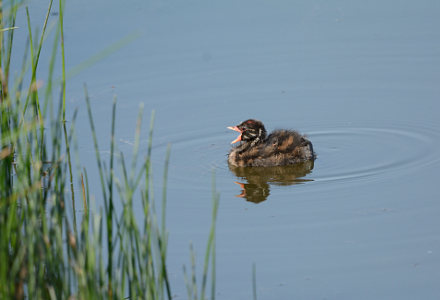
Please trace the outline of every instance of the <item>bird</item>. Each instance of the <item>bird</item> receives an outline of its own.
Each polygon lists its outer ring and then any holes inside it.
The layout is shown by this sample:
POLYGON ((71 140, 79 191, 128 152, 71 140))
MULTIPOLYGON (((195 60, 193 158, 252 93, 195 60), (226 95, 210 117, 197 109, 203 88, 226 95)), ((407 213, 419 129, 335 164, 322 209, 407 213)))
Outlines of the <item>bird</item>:
POLYGON ((281 166, 291 165, 307 161, 314 161, 316 157, 312 143, 303 135, 294 130, 282 129, 275 130, 268 135, 263 123, 261 121, 253 119, 249 119, 237 125, 226 128, 239 132, 239 136, 230 144, 241 142, 231 149, 228 155, 228 163, 233 166, 240 167, 258 167, 281 166))

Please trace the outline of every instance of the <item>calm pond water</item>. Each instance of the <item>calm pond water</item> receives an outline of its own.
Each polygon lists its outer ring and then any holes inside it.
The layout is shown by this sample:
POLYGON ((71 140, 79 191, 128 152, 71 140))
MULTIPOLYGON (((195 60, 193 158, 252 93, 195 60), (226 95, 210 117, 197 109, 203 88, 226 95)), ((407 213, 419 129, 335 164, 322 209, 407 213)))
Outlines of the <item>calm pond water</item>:
MULTIPOLYGON (((154 170, 156 194, 160 198, 165 151, 169 142, 172 147, 168 186, 169 268, 175 299, 187 299, 181 265, 189 263, 189 243, 193 242, 200 267, 211 218, 212 171, 215 171, 217 189, 221 195, 217 227, 217 299, 252 299, 252 264, 256 263, 258 299, 440 299, 440 193, 437 185, 440 160, 440 1, 430 1, 205 1, 199 0, 177 1, 88 1, 67 2, 65 26, 67 66, 71 69, 113 43, 131 34, 138 35, 135 40, 70 79, 68 89, 70 112, 79 107, 77 130, 81 161, 88 169, 91 186, 99 185, 83 93, 83 82, 88 84, 103 152, 108 153, 111 105, 114 94, 118 99, 117 123, 118 147, 129 157, 133 147, 133 134, 140 101, 144 103, 144 137, 141 145, 146 152, 150 110, 156 110, 154 138, 154 170), (269 131, 278 128, 292 128, 306 134, 313 143, 318 156, 316 163, 286 168, 240 170, 228 168, 226 157, 236 133, 225 128, 249 118, 261 119, 269 131)), ((34 20, 40 20, 45 6, 33 3, 34 20)))

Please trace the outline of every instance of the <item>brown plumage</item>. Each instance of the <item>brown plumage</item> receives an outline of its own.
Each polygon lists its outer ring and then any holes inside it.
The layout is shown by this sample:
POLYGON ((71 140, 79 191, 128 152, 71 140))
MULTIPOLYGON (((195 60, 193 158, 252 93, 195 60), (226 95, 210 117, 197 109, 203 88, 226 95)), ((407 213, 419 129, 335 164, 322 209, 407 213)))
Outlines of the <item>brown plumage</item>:
POLYGON ((229 129, 240 132, 239 137, 231 143, 241 142, 239 145, 231 149, 228 156, 228 163, 234 166, 277 166, 290 165, 305 161, 314 160, 316 156, 313 150, 312 144, 307 138, 295 131, 291 130, 276 130, 267 136, 266 131, 262 122, 257 120, 249 119, 236 126, 228 127, 229 129))

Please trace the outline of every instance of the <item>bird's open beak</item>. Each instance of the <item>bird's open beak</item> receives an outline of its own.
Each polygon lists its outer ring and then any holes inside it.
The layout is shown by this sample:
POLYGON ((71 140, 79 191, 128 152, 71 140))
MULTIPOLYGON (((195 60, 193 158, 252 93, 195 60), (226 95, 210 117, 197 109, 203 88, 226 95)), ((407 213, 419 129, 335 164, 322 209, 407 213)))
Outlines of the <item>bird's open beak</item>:
POLYGON ((237 142, 241 141, 242 133, 242 131, 236 126, 231 126, 233 127, 229 126, 231 127, 227 127, 228 129, 236 131, 240 133, 240 134, 235 140, 230 143, 233 144, 237 142))

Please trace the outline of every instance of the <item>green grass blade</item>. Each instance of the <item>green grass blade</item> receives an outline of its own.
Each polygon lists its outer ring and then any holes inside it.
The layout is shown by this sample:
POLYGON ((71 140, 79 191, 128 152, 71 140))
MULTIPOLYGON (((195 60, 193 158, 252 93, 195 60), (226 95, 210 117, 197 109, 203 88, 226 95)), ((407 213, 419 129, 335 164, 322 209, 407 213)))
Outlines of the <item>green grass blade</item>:
POLYGON ((212 221, 205 253, 205 256, 203 270, 201 290, 201 299, 205 299, 205 293, 207 281, 208 274, 209 260, 211 254, 216 254, 213 250, 215 243, 215 234, 216 222, 219 200, 219 196, 215 188, 215 174, 213 171, 212 187, 213 193, 212 198, 213 204, 212 217, 212 221))
POLYGON ((59 25, 61 41, 61 47, 62 69, 62 79, 61 83, 63 94, 62 93, 63 112, 62 116, 63 116, 62 120, 65 121, 66 97, 66 76, 65 61, 65 57, 64 36, 64 7, 65 1, 63 0, 59 0, 59 25))

